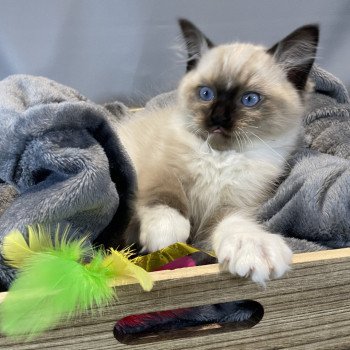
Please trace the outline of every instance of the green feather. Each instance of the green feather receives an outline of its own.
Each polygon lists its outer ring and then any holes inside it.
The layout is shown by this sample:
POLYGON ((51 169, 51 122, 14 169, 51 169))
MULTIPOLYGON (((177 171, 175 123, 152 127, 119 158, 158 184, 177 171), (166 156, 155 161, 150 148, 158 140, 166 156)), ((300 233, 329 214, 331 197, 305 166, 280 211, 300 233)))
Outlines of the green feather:
POLYGON ((100 306, 109 302, 115 298, 115 291, 108 286, 113 277, 113 272, 103 265, 103 253, 97 252, 88 265, 81 264, 89 253, 87 249, 83 247, 83 241, 75 241, 69 242, 63 241, 59 247, 49 248, 42 252, 37 252, 29 256, 25 261, 25 265, 12 285, 6 298, 0 306, 0 328, 2 333, 9 336, 18 335, 25 335, 30 338, 35 335, 53 327, 59 323, 95 306, 100 306))
POLYGON ((50 229, 43 226, 37 225, 28 228, 28 243, 19 231, 14 231, 5 237, 2 253, 8 263, 20 269, 17 278, 13 283, 5 299, 0 305, 0 331, 4 334, 10 336, 24 335, 30 338, 56 326, 60 322, 67 321, 76 315, 96 307, 100 307, 107 304, 116 297, 115 291, 111 286, 114 279, 129 276, 136 278, 144 289, 148 291, 152 288, 153 282, 149 274, 128 259, 131 253, 129 250, 117 251, 111 249, 109 255, 101 250, 96 252, 92 248, 87 246, 87 236, 75 241, 68 238, 69 226, 62 232, 58 227, 54 235, 50 235, 50 229))

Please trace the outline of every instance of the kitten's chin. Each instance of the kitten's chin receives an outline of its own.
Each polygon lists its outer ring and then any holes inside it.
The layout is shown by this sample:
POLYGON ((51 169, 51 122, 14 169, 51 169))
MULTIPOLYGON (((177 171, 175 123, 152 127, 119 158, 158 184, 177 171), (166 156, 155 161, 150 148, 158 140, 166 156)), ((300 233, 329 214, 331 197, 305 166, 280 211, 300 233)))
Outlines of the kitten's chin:
POLYGON ((213 132, 207 132, 208 137, 204 140, 209 144, 212 149, 219 151, 224 151, 231 150, 233 146, 233 144, 231 136, 226 133, 220 132, 221 131, 217 131, 213 132))
POLYGON ((187 129, 198 138, 207 143, 212 149, 220 151, 225 151, 233 148, 233 141, 231 134, 224 129, 219 127, 207 129, 208 128, 196 127, 198 128, 187 129))

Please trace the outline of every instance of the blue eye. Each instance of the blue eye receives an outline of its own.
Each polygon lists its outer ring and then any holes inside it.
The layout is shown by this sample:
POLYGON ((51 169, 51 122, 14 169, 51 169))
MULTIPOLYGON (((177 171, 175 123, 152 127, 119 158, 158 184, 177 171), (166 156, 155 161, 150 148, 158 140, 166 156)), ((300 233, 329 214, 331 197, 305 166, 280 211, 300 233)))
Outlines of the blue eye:
POLYGON ((202 86, 204 87, 200 87, 199 92, 199 98, 204 101, 209 102, 207 101, 212 101, 214 99, 215 95, 212 89, 206 86, 202 86))
POLYGON ((242 104, 247 107, 252 107, 256 105, 261 99, 261 95, 255 92, 248 92, 244 94, 243 95, 241 99, 242 104))

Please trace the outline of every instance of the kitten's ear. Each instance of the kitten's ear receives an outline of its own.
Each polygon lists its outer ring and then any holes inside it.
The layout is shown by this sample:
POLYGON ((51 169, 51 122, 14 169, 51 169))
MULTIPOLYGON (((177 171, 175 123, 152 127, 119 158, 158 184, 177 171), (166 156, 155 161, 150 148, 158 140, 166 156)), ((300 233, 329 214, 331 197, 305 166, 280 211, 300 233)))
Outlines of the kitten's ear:
POLYGON ((185 41, 188 55, 187 68, 187 72, 194 68, 201 57, 203 53, 214 46, 212 42, 191 22, 185 19, 179 19, 179 23, 182 33, 183 37, 185 41))
POLYGON ((309 74, 315 59, 319 37, 319 26, 311 24, 299 28, 269 49, 267 52, 273 55, 278 63, 280 63, 286 71, 288 78, 298 90, 304 90, 307 80, 309 74))

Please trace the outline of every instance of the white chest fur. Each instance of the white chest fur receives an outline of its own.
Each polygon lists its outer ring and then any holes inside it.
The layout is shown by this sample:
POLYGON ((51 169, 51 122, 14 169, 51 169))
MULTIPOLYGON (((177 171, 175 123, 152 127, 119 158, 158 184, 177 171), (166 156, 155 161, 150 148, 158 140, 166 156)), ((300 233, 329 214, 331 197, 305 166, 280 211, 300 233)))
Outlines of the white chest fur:
POLYGON ((189 165, 189 170, 192 177, 191 185, 187 192, 193 216, 202 218, 211 215, 219 205, 224 205, 239 209, 250 208, 255 209, 266 197, 274 182, 282 173, 285 160, 283 155, 281 155, 271 148, 264 147, 252 149, 242 153, 239 153, 233 150, 225 151, 218 151, 210 149, 205 143, 200 148, 195 151, 189 165))

